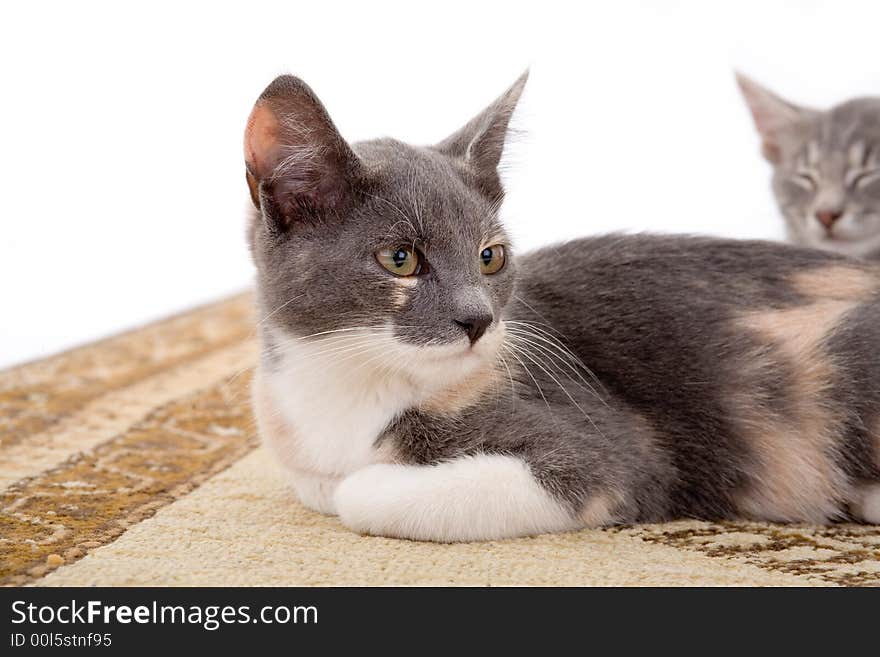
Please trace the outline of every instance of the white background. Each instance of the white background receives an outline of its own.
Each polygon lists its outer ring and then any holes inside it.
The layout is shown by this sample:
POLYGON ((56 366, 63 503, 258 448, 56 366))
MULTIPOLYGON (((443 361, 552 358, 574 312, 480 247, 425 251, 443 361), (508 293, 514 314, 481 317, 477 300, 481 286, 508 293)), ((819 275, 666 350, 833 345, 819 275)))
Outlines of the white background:
POLYGON ((303 77, 321 96, 345 137, 354 140, 387 135, 419 143, 434 142, 461 125, 531 65, 532 77, 518 122, 530 135, 510 150, 509 197, 504 209, 522 248, 573 235, 616 230, 686 231, 741 237, 780 238, 781 224, 768 189, 769 168, 759 156, 757 139, 731 74, 736 67, 796 101, 821 106, 855 95, 878 94, 880 4, 833 2, 452 2, 418 3, 248 2, 234 3, 143 3, 33 2, 5 3, 0 20, 0 367, 100 337, 249 286, 253 274, 243 237, 247 197, 241 153, 241 133, 253 100, 275 75, 290 71, 303 77))

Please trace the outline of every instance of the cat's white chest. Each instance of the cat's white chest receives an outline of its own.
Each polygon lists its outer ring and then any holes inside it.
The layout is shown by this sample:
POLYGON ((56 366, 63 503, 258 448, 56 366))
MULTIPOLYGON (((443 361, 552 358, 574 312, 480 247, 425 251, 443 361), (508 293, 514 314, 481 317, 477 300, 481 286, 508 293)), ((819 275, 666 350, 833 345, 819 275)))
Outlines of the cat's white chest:
POLYGON ((289 472, 301 501, 308 506, 325 513, 333 513, 332 497, 336 484, 344 477, 368 465, 390 461, 389 445, 377 445, 377 440, 390 422, 410 404, 406 390, 394 389, 370 376, 369 371, 354 364, 323 359, 313 346, 296 345, 287 349, 275 364, 261 368, 255 381, 254 404, 263 441, 275 454, 289 472))
POLYGON ((328 475, 343 476, 378 460, 376 443, 379 436, 400 410, 397 403, 366 391, 356 390, 342 378, 336 381, 300 379, 295 371, 268 374, 268 385, 273 401, 285 424, 291 428, 290 444, 291 456, 301 468, 328 475))

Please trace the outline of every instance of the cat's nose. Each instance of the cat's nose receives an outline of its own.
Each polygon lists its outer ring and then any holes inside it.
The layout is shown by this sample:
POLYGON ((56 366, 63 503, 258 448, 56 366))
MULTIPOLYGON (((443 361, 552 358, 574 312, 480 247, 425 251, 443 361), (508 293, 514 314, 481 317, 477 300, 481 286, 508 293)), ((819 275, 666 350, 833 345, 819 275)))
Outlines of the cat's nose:
POLYGON ((485 333, 488 327, 492 324, 493 318, 491 314, 485 313, 470 316, 454 320, 455 324, 464 330, 467 334, 471 345, 474 345, 485 333))
POLYGON ((817 219, 826 229, 830 230, 833 226, 842 216, 843 212, 836 210, 823 210, 816 211, 815 215, 817 219))

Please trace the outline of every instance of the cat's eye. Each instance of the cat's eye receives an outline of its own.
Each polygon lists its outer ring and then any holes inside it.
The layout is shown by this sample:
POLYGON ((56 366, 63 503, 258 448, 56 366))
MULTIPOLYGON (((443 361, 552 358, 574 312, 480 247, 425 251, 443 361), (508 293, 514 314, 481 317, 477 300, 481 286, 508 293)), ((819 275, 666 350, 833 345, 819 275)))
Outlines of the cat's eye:
POLYGON ((856 172, 848 177, 850 178, 848 182, 849 186, 855 188, 863 188, 877 181, 880 177, 880 170, 876 169, 871 170, 864 170, 856 172))
POLYGON ((375 256, 380 265, 388 271, 398 276, 405 277, 419 275, 423 270, 423 261, 421 256, 415 248, 408 246, 401 246, 397 247, 382 249, 376 252, 375 256))
POLYGON ((815 190, 817 186, 816 180, 812 174, 805 172, 796 172, 791 180, 796 184, 806 190, 811 191, 815 190))
POLYGON ((502 269, 505 263, 505 254, 504 247, 499 244, 484 248, 480 253, 479 257, 481 272, 488 275, 494 274, 502 269))

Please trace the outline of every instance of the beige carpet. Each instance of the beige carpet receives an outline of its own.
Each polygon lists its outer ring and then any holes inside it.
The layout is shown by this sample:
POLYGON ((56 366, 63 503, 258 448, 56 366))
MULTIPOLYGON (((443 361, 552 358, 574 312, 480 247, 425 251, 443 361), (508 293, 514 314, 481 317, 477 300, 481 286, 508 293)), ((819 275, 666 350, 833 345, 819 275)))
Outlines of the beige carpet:
POLYGON ((852 525, 821 527, 687 522, 589 531, 500 542, 442 545, 357 536, 335 521, 306 510, 295 501, 276 465, 257 444, 248 404, 249 369, 256 358, 250 297, 241 296, 99 343, 0 373, 0 583, 8 585, 831 585, 880 585, 880 527, 852 525))

